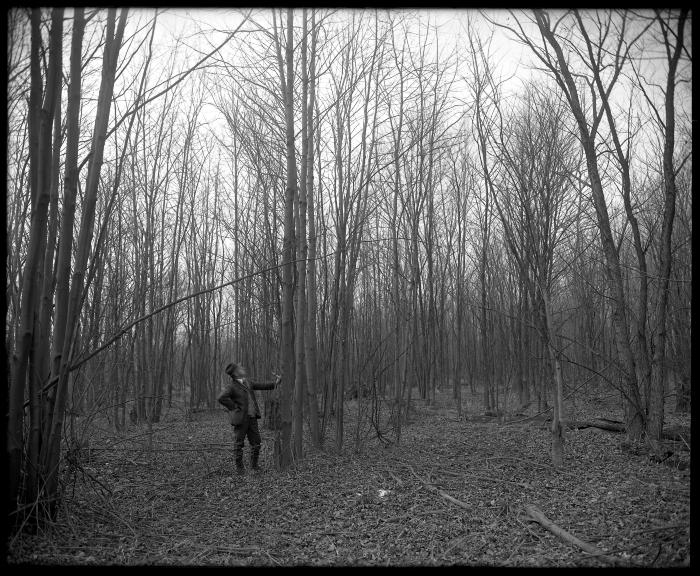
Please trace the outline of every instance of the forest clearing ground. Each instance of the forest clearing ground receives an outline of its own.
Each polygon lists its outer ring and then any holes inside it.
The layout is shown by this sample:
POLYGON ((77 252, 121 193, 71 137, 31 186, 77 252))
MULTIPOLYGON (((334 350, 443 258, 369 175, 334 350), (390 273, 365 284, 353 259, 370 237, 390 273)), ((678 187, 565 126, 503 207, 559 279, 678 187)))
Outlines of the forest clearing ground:
MULTIPOLYGON (((154 426, 151 451, 144 428, 119 435, 103 427, 91 438, 94 449, 65 485, 66 502, 56 524, 37 535, 19 535, 9 547, 8 562, 37 564, 262 565, 398 565, 603 566, 607 562, 581 551, 530 520, 522 507, 534 503, 555 524, 628 566, 684 566, 690 562, 690 470, 650 461, 645 453, 625 447, 624 436, 591 428, 566 433, 565 468, 558 472, 550 465, 548 428, 536 420, 502 423, 472 416, 479 415, 478 397, 468 398, 466 417, 458 421, 456 411, 447 408, 450 396, 444 393, 431 407, 419 400, 410 424, 403 427, 400 446, 366 442, 361 452, 353 452, 354 420, 347 420, 345 453, 311 452, 290 471, 280 473, 271 468, 273 431, 263 430, 262 474, 233 475, 231 430, 222 411, 196 413, 188 422, 175 415, 154 426)), ((617 416, 602 413, 603 406, 592 406, 596 416, 617 416)), ((332 432, 325 443, 332 446, 332 432)))

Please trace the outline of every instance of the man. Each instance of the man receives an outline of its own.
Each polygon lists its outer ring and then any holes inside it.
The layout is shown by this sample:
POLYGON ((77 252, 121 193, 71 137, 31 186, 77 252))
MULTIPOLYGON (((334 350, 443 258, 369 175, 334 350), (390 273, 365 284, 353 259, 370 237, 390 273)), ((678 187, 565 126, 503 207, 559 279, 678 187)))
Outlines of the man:
POLYGON ((229 410, 229 419, 234 428, 234 454, 237 472, 240 476, 245 473, 243 458, 244 441, 247 436, 251 449, 250 463, 253 470, 258 471, 261 440, 257 421, 261 416, 254 390, 271 390, 281 383, 281 377, 277 376, 275 382, 257 382, 246 379, 247 373, 243 365, 231 363, 225 367, 225 373, 232 378, 217 399, 223 405, 229 410))

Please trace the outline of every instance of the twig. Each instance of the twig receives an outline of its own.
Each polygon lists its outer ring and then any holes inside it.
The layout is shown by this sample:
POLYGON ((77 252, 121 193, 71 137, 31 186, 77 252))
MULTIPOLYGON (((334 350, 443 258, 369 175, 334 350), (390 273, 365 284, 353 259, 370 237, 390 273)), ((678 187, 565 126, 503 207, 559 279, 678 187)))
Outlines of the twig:
POLYGON ((500 459, 501 460, 505 459, 506 460, 511 460, 519 462, 530 465, 536 465, 543 468, 550 470, 553 468, 551 464, 544 464, 531 460, 527 460, 514 457, 510 456, 492 456, 494 457, 489 457, 485 459, 487 461, 500 459))
POLYGON ((459 546, 466 540, 469 538, 470 534, 465 535, 454 539, 453 541, 445 550, 442 554, 443 559, 455 548, 459 546))
POLYGON ((237 548, 217 547, 213 547, 209 550, 212 551, 223 552, 235 554, 251 554, 262 551, 257 547, 241 547, 237 548))
POLYGON ((524 464, 534 465, 549 471, 554 472, 558 474, 567 474, 574 477, 579 476, 574 472, 560 468, 555 468, 551 463, 545 464, 538 462, 530 460, 526 460, 513 457, 509 456, 494 456, 486 459, 487 461, 491 460, 500 459, 507 459, 516 461, 520 462, 524 464))
MULTIPOLYGON (((690 529, 690 522, 683 524, 672 524, 663 526, 659 526, 647 528, 632 529, 625 533, 629 536, 645 533, 670 530, 690 529)), ((613 532, 597 532, 595 537, 601 538, 619 534, 619 531, 613 532)), ((620 550, 625 550, 628 548, 624 548, 620 550)))
POLYGON ((102 506, 98 504, 93 504, 93 508, 99 511, 103 511, 110 515, 118 520, 127 527, 135 538, 139 538, 137 534, 133 527, 120 515, 106 507, 102 506))
POLYGON ((396 522, 396 521, 408 518, 414 518, 431 514, 435 513, 434 509, 423 512, 419 512, 413 513, 413 512, 392 517, 388 518, 378 518, 379 521, 377 525, 382 524, 386 524, 396 522))
POLYGON ((471 507, 441 490, 437 488, 432 484, 428 483, 418 476, 410 465, 408 467, 413 474, 424 486, 430 490, 438 494, 449 501, 467 510, 471 510, 471 507))
POLYGON ((397 483, 399 486, 403 486, 403 482, 398 476, 393 473, 393 471, 389 470, 388 472, 397 483))
POLYGON ((461 477, 470 476, 468 477, 493 482, 496 486, 507 482, 530 490, 533 487, 522 481, 518 481, 508 478, 498 479, 483 475, 465 471, 461 473, 446 470, 441 468, 439 469, 441 473, 457 477, 461 477))
POLYGON ((521 547, 524 541, 524 537, 520 537, 518 540, 518 544, 514 548, 506 560, 506 563, 510 561, 511 559, 521 547))
POLYGON ((690 522, 685 524, 673 524, 662 526, 658 526, 649 528, 639 529, 634 529, 629 532, 629 534, 637 534, 649 532, 654 532, 659 531, 680 529, 681 528, 686 529, 690 529, 690 522))
POLYGON ((678 435, 688 449, 688 451, 691 451, 691 448, 687 441, 685 439, 682 433, 678 432, 678 435))

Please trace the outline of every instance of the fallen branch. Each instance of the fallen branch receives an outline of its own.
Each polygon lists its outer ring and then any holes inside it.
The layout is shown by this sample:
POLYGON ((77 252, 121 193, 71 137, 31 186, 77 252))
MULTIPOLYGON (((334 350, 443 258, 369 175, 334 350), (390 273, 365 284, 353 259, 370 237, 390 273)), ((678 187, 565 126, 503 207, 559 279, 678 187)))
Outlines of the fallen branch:
MULTIPOLYGON (((612 432, 622 433, 627 431, 626 425, 621 421, 604 418, 595 418, 591 420, 563 420, 562 424, 570 429, 575 429, 596 428, 612 432)), ((690 427, 685 427, 676 426, 667 428, 662 431, 662 438, 671 441, 682 441, 690 451, 690 442, 685 440, 690 438, 690 427)))
POLYGON ((690 443, 691 434, 690 433, 690 426, 673 426, 664 429, 662 433, 662 437, 667 440, 676 441, 682 441, 686 447, 689 452, 691 450, 690 443))
POLYGON ((256 553, 263 551, 261 548, 252 546, 246 547, 235 547, 217 546, 213 546, 209 548, 208 547, 207 552, 214 552, 232 554, 237 554, 248 555, 256 553))
POLYGON ((413 474, 425 487, 434 492, 438 494, 442 497, 451 502, 467 510, 471 510, 471 507, 441 490, 429 483, 424 480, 419 476, 415 472, 411 466, 407 466, 413 474))
POLYGON ((634 529, 629 532, 629 534, 636 534, 652 532, 669 530, 690 529, 690 523, 678 523, 676 524, 672 524, 660 526, 655 526, 647 528, 638 529, 634 529))
POLYGON ((609 556, 599 548, 576 537, 557 525, 547 518, 541 510, 536 505, 526 504, 524 507, 528 515, 536 522, 563 540, 581 549, 589 554, 613 564, 622 564, 621 561, 613 557, 609 556))
POLYGON ((601 419, 587 420, 566 420, 562 421, 563 425, 570 429, 583 429, 591 427, 613 432, 623 432, 626 430, 626 426, 622 422, 599 418, 601 419))
POLYGON ((93 451, 122 452, 148 451, 149 452, 197 452, 222 450, 223 451, 233 449, 229 446, 209 446, 211 447, 191 448, 159 448, 137 447, 91 447, 87 450, 93 451))

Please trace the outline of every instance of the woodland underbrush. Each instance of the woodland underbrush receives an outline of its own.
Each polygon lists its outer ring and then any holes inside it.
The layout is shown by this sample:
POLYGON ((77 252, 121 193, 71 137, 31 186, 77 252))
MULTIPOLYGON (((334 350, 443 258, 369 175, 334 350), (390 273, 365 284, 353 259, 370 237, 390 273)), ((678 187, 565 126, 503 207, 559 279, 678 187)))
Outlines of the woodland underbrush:
MULTIPOLYGON (((682 437, 666 445, 671 454, 665 459, 653 458, 640 446, 632 446, 622 434, 591 427, 566 432, 565 467, 556 470, 551 464, 546 413, 538 414, 534 406, 523 412, 487 418, 478 407, 479 397, 467 395, 461 419, 446 392, 429 404, 418 399, 397 445, 387 423, 388 410, 376 405, 378 422, 357 418, 357 401, 347 403, 345 448, 342 454, 333 452, 333 428, 326 430, 325 449, 308 451, 291 469, 279 473, 272 465, 273 431, 263 429, 262 472, 234 475, 231 429, 222 410, 186 414, 173 410, 150 430, 134 426, 119 435, 96 417, 83 437, 88 440, 63 468, 62 503, 57 519, 34 534, 21 532, 9 535, 7 557, 9 564, 64 565, 357 565, 616 566, 675 567, 690 563, 690 469, 686 464, 690 457, 690 416, 669 413, 666 423, 683 431, 682 437), (532 511, 539 510, 551 527, 535 520, 532 511), (377 441, 376 427, 387 433, 377 441)), ((570 418, 622 420, 613 400, 578 399, 570 418)), ((372 402, 362 402, 360 408, 367 416, 372 402)))

